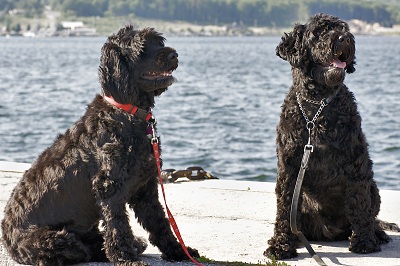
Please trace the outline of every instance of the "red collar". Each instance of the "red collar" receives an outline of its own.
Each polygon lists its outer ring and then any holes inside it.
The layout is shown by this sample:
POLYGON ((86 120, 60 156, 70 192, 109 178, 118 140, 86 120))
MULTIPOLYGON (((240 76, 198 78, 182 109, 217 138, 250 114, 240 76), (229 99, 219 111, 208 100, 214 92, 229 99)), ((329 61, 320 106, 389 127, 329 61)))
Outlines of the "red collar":
POLYGON ((143 109, 141 109, 131 104, 122 104, 117 102, 110 96, 105 96, 104 94, 103 98, 109 103, 129 113, 130 114, 137 116, 138 118, 143 120, 148 121, 153 118, 153 116, 151 112, 148 112, 143 109))

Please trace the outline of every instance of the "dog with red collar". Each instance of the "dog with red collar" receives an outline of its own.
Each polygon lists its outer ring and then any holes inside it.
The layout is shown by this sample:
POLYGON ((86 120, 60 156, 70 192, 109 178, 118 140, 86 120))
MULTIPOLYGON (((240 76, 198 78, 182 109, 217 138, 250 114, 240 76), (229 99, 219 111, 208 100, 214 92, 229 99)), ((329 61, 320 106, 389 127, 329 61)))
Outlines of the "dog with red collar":
MULTIPOLYGON (((138 256, 147 248, 147 242, 133 233, 126 210, 126 203, 133 210, 138 221, 149 233, 149 241, 159 248, 164 259, 179 261, 189 259, 174 235, 158 197, 158 171, 151 141, 148 138, 150 122, 153 137, 156 133, 156 124, 150 109, 154 107, 154 97, 161 95, 174 81, 173 72, 178 66, 178 53, 173 49, 164 45, 165 40, 162 35, 149 27, 139 31, 130 24, 109 37, 102 49, 99 72, 102 95, 98 95, 88 106, 86 113, 39 156, 14 189, 5 209, 5 214, 2 224, 3 242, 12 258, 21 264, 48 265, 74 264, 82 262, 101 261, 124 265, 146 265, 138 256)), ((199 257, 198 250, 186 247, 190 256, 199 257)))

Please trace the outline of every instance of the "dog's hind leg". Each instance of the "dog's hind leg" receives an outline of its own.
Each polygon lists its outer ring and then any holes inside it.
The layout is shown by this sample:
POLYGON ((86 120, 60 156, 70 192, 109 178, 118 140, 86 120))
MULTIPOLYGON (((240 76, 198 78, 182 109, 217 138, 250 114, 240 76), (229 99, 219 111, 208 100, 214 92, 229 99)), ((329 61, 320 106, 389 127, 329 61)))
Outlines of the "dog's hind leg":
POLYGON ((78 234, 82 242, 86 245, 89 250, 90 254, 90 261, 93 262, 107 262, 109 261, 106 256, 104 249, 103 250, 104 244, 104 238, 103 233, 99 231, 98 225, 95 225, 92 230, 83 233, 79 232, 74 233, 78 234))
MULTIPOLYGON (((149 232, 149 239, 152 244, 158 247, 162 253, 162 257, 168 260, 173 260, 177 261, 188 260, 188 256, 184 252, 181 246, 173 234, 168 220, 166 217, 162 206, 158 199, 157 182, 149 182, 146 189, 144 188, 129 200, 129 205, 134 211, 139 223, 149 232)), ((187 247, 188 251, 192 257, 199 257, 198 250, 187 247)))
POLYGON ((366 182, 353 182, 346 187, 350 188, 346 192, 347 198, 350 199, 346 201, 346 213, 351 225, 353 233, 350 238, 350 243, 349 250, 356 253, 370 253, 380 251, 381 249, 380 244, 389 241, 384 239, 386 238, 386 234, 381 228, 377 229, 376 216, 379 211, 380 199, 376 185, 374 182, 369 186, 364 183, 366 182))
MULTIPOLYGON (((400 229, 397 224, 393 223, 389 223, 378 219, 375 219, 375 234, 381 244, 385 244, 389 242, 390 242, 391 238, 388 236, 384 230, 387 230, 400 232, 400 229)), ((379 194, 379 190, 374 180, 371 184, 371 202, 373 213, 375 217, 377 216, 380 210, 381 199, 379 194)))
POLYGON ((330 216, 331 217, 324 216, 323 214, 316 212, 301 213, 301 230, 308 240, 321 241, 338 241, 347 240, 351 234, 351 230, 348 224, 344 225, 339 218, 330 216))
POLYGON ((53 230, 47 227, 40 228, 32 227, 26 230, 13 229, 11 233, 13 241, 9 241, 8 235, 4 237, 7 244, 7 248, 11 256, 18 262, 23 264, 46 265, 56 265, 71 264, 90 261, 89 249, 81 242, 78 236, 64 229, 59 231, 53 230))

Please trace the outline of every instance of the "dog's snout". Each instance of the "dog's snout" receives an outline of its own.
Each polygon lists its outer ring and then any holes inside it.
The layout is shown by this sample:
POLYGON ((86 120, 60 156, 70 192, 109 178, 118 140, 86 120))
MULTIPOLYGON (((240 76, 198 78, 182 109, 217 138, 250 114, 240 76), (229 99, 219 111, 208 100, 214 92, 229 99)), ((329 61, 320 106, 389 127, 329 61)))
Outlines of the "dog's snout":
POLYGON ((338 41, 341 43, 346 44, 350 44, 350 39, 349 37, 345 35, 340 35, 338 41))
POLYGON ((168 54, 168 59, 171 60, 179 58, 178 57, 178 53, 174 51, 168 54))

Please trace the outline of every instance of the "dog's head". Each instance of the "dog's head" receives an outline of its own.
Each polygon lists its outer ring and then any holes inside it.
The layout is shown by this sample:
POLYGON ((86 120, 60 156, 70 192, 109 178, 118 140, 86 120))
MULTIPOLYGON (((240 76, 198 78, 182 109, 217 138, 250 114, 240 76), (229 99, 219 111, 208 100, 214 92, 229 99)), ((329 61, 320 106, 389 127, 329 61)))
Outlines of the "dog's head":
POLYGON ((154 103, 154 96, 158 96, 166 90, 175 80, 171 73, 178 67, 178 53, 172 48, 164 46, 165 39, 162 35, 151 28, 146 28, 142 30, 135 29, 132 25, 128 25, 109 37, 102 48, 99 70, 99 77, 103 92, 107 96, 112 96, 118 103, 130 103, 138 105, 148 105, 152 106, 154 103))
POLYGON ((354 37, 350 32, 347 23, 335 17, 324 14, 317 14, 310 19, 305 25, 296 24, 292 32, 285 34, 276 49, 276 54, 283 59, 288 61, 293 68, 300 69, 302 73, 319 83, 329 86, 333 86, 343 82, 345 76, 345 72, 352 73, 355 71, 355 42, 354 37))

